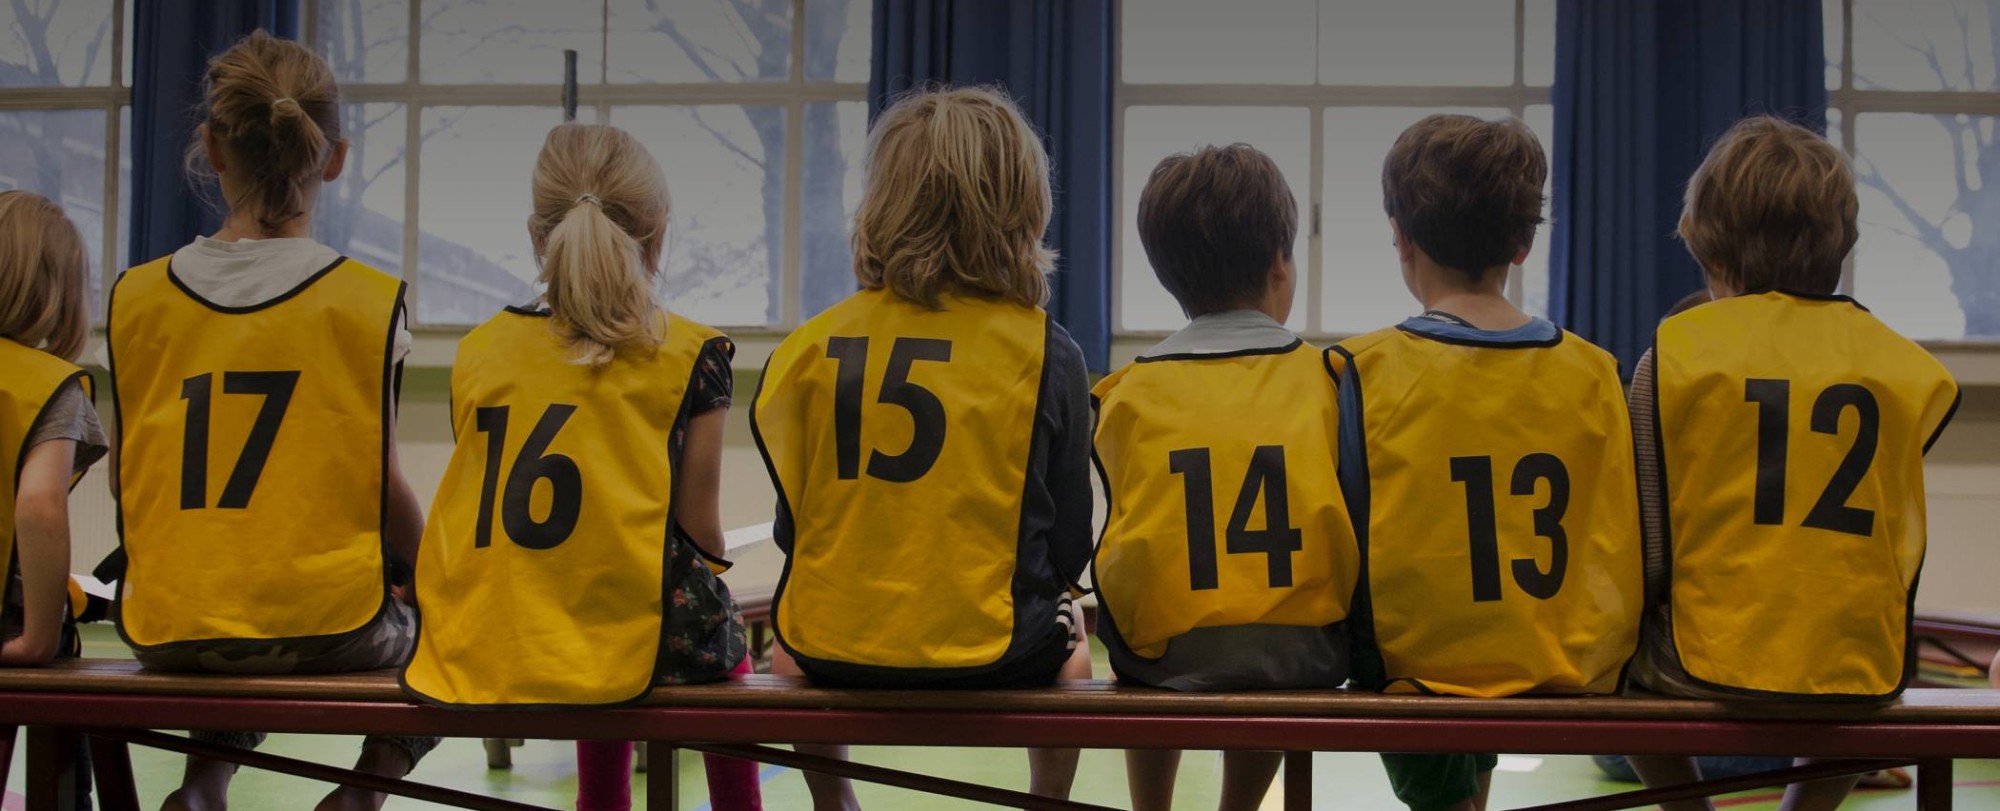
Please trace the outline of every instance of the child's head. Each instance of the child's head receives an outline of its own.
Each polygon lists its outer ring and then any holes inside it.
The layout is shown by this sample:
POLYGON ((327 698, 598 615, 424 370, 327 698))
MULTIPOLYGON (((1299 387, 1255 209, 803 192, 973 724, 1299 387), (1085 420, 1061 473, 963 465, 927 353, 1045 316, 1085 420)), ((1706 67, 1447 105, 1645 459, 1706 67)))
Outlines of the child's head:
POLYGON ((1719 296, 1768 289, 1784 289, 1813 294, 1832 294, 1840 283, 1843 261, 1856 243, 1858 204, 1853 173, 1847 156, 1814 132, 1774 117, 1758 116, 1739 121, 1714 146, 1689 182, 1678 232, 1719 296))
POLYGON ((652 348, 661 340, 657 319, 660 309, 651 287, 660 262, 669 215, 668 189, 662 171, 650 153, 630 134, 614 127, 571 123, 551 130, 535 164, 532 187, 533 211, 527 225, 538 256, 553 329, 574 347, 577 363, 598 366, 608 363, 620 348, 652 348))
POLYGON ((990 89, 966 88, 915 93, 904 98, 882 113, 871 134, 867 164, 867 182, 852 238, 855 276, 866 289, 886 288, 899 297, 935 309, 947 294, 1007 301, 1037 308, 1046 302, 1054 253, 1042 244, 1052 207, 1048 160, 1040 139, 1010 99, 990 89))
POLYGON ((1408 278, 1422 256, 1457 278, 1450 281, 1497 287, 1504 282, 1507 267, 1525 260, 1542 219, 1543 187, 1548 175, 1548 161, 1536 136, 1519 120, 1486 121, 1466 115, 1431 115, 1404 131, 1393 145, 1384 164, 1382 179, 1385 209, 1398 236, 1397 245, 1408 278))
POLYGON ((1288 317, 1296 279, 1292 257, 1298 222, 1295 198, 1274 160, 1256 149, 1241 143, 1169 156, 1153 170, 1138 204, 1138 225, 1142 244, 1158 278, 1190 317, 1232 309, 1261 309, 1282 323, 1288 317))
POLYGON ((56 204, 34 193, 19 191, 0 192, 0 336, 31 348, 40 348, 66 360, 73 360, 82 352, 88 334, 89 320, 86 301, 88 257, 81 235, 56 204))
POLYGON ((187 159, 191 174, 219 176, 225 203, 233 214, 247 214, 267 234, 308 220, 320 185, 338 176, 345 161, 346 145, 341 136, 338 87, 326 62, 304 46, 257 31, 210 61, 205 80, 204 119, 187 159))

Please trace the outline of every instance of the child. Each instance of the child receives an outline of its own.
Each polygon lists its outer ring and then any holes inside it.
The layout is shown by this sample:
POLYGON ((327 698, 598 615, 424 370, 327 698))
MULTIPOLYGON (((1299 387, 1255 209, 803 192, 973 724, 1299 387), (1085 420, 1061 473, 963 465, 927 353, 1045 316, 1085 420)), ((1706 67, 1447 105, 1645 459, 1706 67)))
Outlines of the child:
MULTIPOLYGON (((1041 241, 1052 211, 1048 164, 1040 140, 1009 99, 989 89, 957 89, 908 95, 882 114, 870 139, 867 184, 853 237, 855 270, 863 290, 806 323, 782 342, 767 365, 751 422, 779 496, 774 537, 789 559, 774 605, 774 624, 783 652, 773 671, 805 673, 821 684, 875 687, 1026 688, 1089 675, 1088 653, 1070 595, 1092 552, 1088 385, 1080 349, 1043 309, 1053 257, 1041 241)), ((1075 773, 1076 749, 1031 752, 1032 791, 1064 798, 1075 773)), ((813 776, 816 808, 854 807, 847 781, 813 776)), ((800 747, 804 751, 844 757, 839 747, 800 747)))
MULTIPOLYGON (((415 628, 415 611, 390 596, 385 577, 395 553, 413 561, 423 514, 396 461, 394 426, 397 368, 411 341, 404 327, 403 283, 310 239, 309 226, 320 186, 342 172, 347 144, 340 139, 338 90, 326 63, 302 46, 257 32, 213 60, 205 77, 204 116, 189 166, 213 169, 228 207, 223 228, 164 258, 127 270, 114 288, 106 331, 120 429, 113 471, 128 562, 118 626, 143 666, 156 670, 243 673, 317 673, 371 670, 399 665, 410 654, 415 628)), ((234 766, 191 756, 182 787, 167 798, 169 808, 222 808, 234 766)), ((402 777, 436 742, 435 738, 369 738, 356 768, 375 774, 402 777)), ((321 808, 377 808, 383 795, 342 787, 323 800, 321 808)), ((253 749, 262 734, 195 732, 196 740, 253 749)))
POLYGON ((88 375, 74 364, 88 338, 89 320, 86 304, 88 261, 82 237, 57 205, 41 196, 21 191, 0 192, 0 444, 0 459, 17 460, 0 466, 0 491, 9 494, 0 507, 0 666, 38 666, 75 651, 69 626, 70 556, 68 493, 75 480, 106 453, 108 445, 93 404, 88 375))
MULTIPOLYGON (((1907 684, 1916 664, 1910 612, 1926 542, 1923 456, 1950 420, 1960 390, 1942 364, 1837 291, 1844 259, 1856 241, 1857 196, 1848 158, 1816 134, 1778 119, 1754 116, 1739 123, 1717 143, 1690 180, 1679 231, 1717 300, 1663 322, 1654 349, 1639 365, 1632 394, 1642 464, 1649 589, 1646 636, 1633 672, 1640 685, 1657 692, 1692 697, 1881 703, 1894 699, 1907 684)), ((1835 809, 1855 782, 1844 778, 1791 786, 1784 805, 1790 809, 1835 809)), ((1685 758, 1633 758, 1641 775, 1653 786, 1688 781, 1694 770, 1685 758)), ((1688 801, 1674 808, 1708 808, 1706 801, 1688 801)))
MULTIPOLYGON (((456 448, 434 503, 415 571, 426 618, 402 683, 419 700, 454 707, 599 706, 636 702, 656 685, 722 680, 745 656, 744 631, 727 589, 705 564, 724 554, 718 501, 723 423, 730 400, 732 343, 718 332, 662 310, 653 292, 669 215, 667 184, 655 160, 630 134, 612 127, 565 124, 551 131, 535 165, 530 233, 546 291, 539 306, 507 309, 464 336, 453 370, 452 393, 456 448)), ((580 743, 579 809, 630 808, 630 743, 580 743)), ((755 771, 750 769, 748 805, 756 806, 755 771)))
MULTIPOLYGON (((1110 510, 1094 565, 1100 600, 1099 633, 1121 680, 1187 691, 1338 688, 1348 680, 1345 620, 1355 585, 1359 550, 1337 485, 1334 454, 1337 419, 1335 390, 1320 353, 1285 328, 1297 282, 1291 251, 1298 227, 1294 196, 1271 158, 1244 144, 1171 156, 1155 168, 1139 200, 1139 235, 1157 275, 1192 322, 1097 385, 1096 455, 1110 510)), ((1228 752, 1225 756, 1221 809, 1259 808, 1282 758, 1277 752, 1228 752)), ((1180 753, 1174 749, 1128 751, 1128 777, 1135 811, 1170 808, 1180 753)))
MULTIPOLYGON (((1361 543, 1364 575, 1354 629, 1356 684, 1367 689, 1490 697, 1529 693, 1613 693, 1636 643, 1641 570, 1631 432, 1615 360, 1606 352, 1516 308, 1503 293, 1509 269, 1527 256, 1539 223, 1547 164, 1540 144, 1522 123, 1437 114, 1407 129, 1391 148, 1382 173, 1385 205, 1406 285, 1426 310, 1400 325, 1341 343, 1327 357, 1339 373, 1341 482, 1361 543)), ((1484 808, 1492 755, 1383 755, 1398 797, 1415 810, 1484 808)))

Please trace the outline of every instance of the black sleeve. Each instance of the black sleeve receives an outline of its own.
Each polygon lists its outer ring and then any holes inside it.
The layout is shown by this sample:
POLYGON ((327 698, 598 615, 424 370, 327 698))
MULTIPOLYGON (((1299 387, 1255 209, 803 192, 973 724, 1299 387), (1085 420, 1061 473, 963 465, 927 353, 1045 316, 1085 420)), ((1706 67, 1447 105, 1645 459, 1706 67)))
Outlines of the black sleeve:
POLYGON ((733 394, 733 372, 732 363, 736 345, 728 337, 718 337, 709 340, 700 351, 687 395, 690 418, 719 408, 724 409, 731 407, 733 394))
POLYGON ((1072 587, 1080 585, 1093 552, 1093 525, 1094 495, 1090 480, 1094 415, 1090 401, 1088 372, 1081 351, 1065 330, 1051 320, 1047 350, 1043 413, 1051 420, 1045 481, 1054 506, 1053 521, 1046 536, 1051 563, 1072 587))

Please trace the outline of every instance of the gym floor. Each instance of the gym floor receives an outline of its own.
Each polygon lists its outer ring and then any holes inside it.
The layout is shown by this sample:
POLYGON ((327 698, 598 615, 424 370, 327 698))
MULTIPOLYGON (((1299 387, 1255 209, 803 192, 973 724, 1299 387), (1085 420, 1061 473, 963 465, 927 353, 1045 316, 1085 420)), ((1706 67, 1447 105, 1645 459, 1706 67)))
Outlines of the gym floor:
MULTIPOLYGON (((489 771, 478 740, 447 740, 413 774, 414 779, 552 808, 569 808, 575 792, 573 746, 566 742, 532 741, 514 751, 514 767, 507 771, 489 771)), ((1634 786, 1606 781, 1586 757, 1505 756, 1495 777, 1491 808, 1503 809, 1627 790, 1634 786)), ((1015 750, 866 747, 854 750, 856 760, 970 781, 1020 788, 1026 785, 1025 755, 1015 750)), ((1319 754, 1315 761, 1315 809, 1399 810, 1375 756, 1367 754, 1319 754)), ((326 788, 310 781, 246 769, 236 778, 232 806, 252 810, 308 807, 326 788)), ((1127 805, 1122 758, 1116 751, 1085 752, 1073 798, 1122 808, 1127 805)), ((1183 808, 1212 808, 1220 781, 1220 759, 1213 752, 1190 752, 1184 759, 1177 793, 1183 808)), ((273 735, 265 752, 347 766, 357 750, 358 739, 329 736, 273 735)), ((1956 768, 1958 808, 2000 808, 2000 761, 1961 761, 1956 768)), ((133 754, 141 796, 151 806, 179 782, 181 757, 139 747, 133 754)), ((856 787, 864 806, 873 809, 986 808, 863 783, 856 787)), ((766 808, 805 809, 809 803, 799 772, 768 766, 762 772, 766 808)), ((698 755, 683 752, 677 764, 682 776, 681 808, 707 811, 704 779, 698 755)), ((1915 801, 1909 790, 1860 791, 1845 807, 1853 809, 1908 809, 1915 801)), ((108 658, 128 655, 109 627, 95 625, 86 630, 86 656, 108 658)), ((1735 796, 1719 803, 1724 807, 1746 809, 1775 808, 1776 792, 1764 791, 1735 796)), ((25 766, 18 753, 2 809, 18 810, 25 766)), ((391 798, 389 809, 434 808, 429 804, 391 798)), ((635 784, 635 801, 643 803, 643 788, 635 784)), ((1096 672, 1110 672, 1100 656, 1096 672)), ((1265 807, 1279 808, 1275 792, 1265 807)))

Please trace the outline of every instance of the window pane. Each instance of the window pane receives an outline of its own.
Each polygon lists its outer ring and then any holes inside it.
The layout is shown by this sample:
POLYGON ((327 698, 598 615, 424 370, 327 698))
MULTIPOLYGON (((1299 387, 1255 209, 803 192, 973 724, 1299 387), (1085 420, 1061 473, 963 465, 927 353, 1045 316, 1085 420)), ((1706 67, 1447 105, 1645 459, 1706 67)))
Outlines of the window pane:
POLYGON ((1554 82, 1556 41, 1555 27, 1556 19, 1555 0, 1526 0, 1523 36, 1523 53, 1524 83, 1531 87, 1551 86, 1554 82))
MULTIPOLYGON (((406 188, 404 167, 407 153, 406 114, 402 104, 381 103, 343 106, 342 131, 350 146, 343 175, 323 188, 313 224, 315 238, 346 255, 395 276, 402 274, 406 188)), ((435 151, 426 153, 426 159, 445 159, 435 151)), ((443 190, 425 189, 426 193, 449 193, 443 190)))
POLYGON ((106 115, 102 110, 75 110, 67 111, 0 111, 0 190, 21 189, 37 193, 59 204, 80 232, 88 252, 91 271, 90 297, 94 316, 101 311, 103 252, 106 115))
POLYGON ((1317 9, 1314 0, 1237 0, 1233 2, 1207 2, 1200 0, 1125 0, 1122 6, 1123 50, 1122 80, 1129 83, 1264 84, 1313 84, 1315 74, 1317 9))
MULTIPOLYGON (((1537 231, 1534 245, 1526 261, 1520 268, 1522 284, 1521 307, 1530 314, 1547 317, 1549 313, 1549 246, 1553 238, 1552 173, 1551 178, 1544 186, 1543 224, 1537 231)), ((1531 105, 1524 108, 1524 120, 1540 141, 1546 157, 1553 163, 1554 139, 1551 105, 1531 105)))
POLYGON ((664 302, 674 311, 714 326, 762 326, 779 322, 778 281, 782 279, 785 127, 784 108, 773 106, 706 105, 669 107, 624 107, 614 110, 612 122, 642 139, 663 168, 672 194, 673 212, 661 285, 664 302))
POLYGON ((815 81, 865 82, 869 80, 872 36, 872 0, 815 0, 806 4, 805 79, 815 81))
POLYGON ((1895 329, 1913 338, 2000 338, 2000 222, 1989 216, 1971 216, 1967 213, 2000 210, 2000 178, 1982 178, 1981 167, 2000 163, 1999 117, 1867 114, 1856 116, 1854 133, 1859 155, 1861 235, 1855 254, 1855 295, 1895 329))
POLYGON ((1413 108, 1331 108, 1326 111, 1324 160, 1322 326, 1332 333, 1360 333, 1392 325, 1421 310, 1406 288, 1392 241, 1392 234, 1383 206, 1381 182, 1382 163, 1391 145, 1404 130, 1427 115, 1438 112, 1460 112, 1490 119, 1506 116, 1506 110, 1437 110, 1413 108))
POLYGON ((1993 0, 1854 0, 1855 86, 1860 89, 1927 90, 1959 90, 2000 89, 1994 78, 1996 38, 1989 34, 1991 25, 2000 25, 2000 6, 1993 0))
POLYGON ((559 85, 563 77, 562 49, 579 51, 579 81, 595 84, 601 76, 603 19, 596 7, 581 12, 577 6, 540 0, 431 0, 424 4, 425 23, 421 33, 421 78, 428 83, 509 83, 559 85))
POLYGON ((1179 306, 1159 282, 1148 261, 1135 223, 1139 197, 1153 168, 1162 158, 1206 145, 1245 142, 1269 154, 1278 165, 1296 196, 1301 225, 1293 253, 1300 277, 1289 326, 1302 330, 1307 323, 1304 295, 1308 260, 1310 169, 1310 113, 1299 108, 1218 107, 1134 107, 1127 110, 1124 130, 1122 232, 1119 302, 1121 327, 1125 330, 1173 330, 1187 324, 1179 306))
MULTIPOLYGON (((1508 2, 1449 0, 1322 0, 1319 18, 1319 79, 1322 84, 1345 85, 1511 85, 1513 81, 1514 31, 1514 5, 1508 2)), ((1217 3, 1218 13, 1234 16, 1234 3, 1217 3)))
MULTIPOLYGON (((405 81, 408 70, 408 34, 410 26, 409 0, 320 0, 315 34, 320 52, 328 61, 338 80, 343 82, 398 83, 405 81)), ((439 7, 450 9, 451 0, 439 7)))
POLYGON ((741 0, 611 0, 609 41, 611 81, 628 83, 655 82, 687 83, 789 79, 791 47, 791 3, 779 0, 754 3, 741 0))
POLYGON ((0 25, 6 30, 0 37, 0 87, 106 86, 111 83, 112 50, 117 44, 111 40, 113 0, 44 0, 36 3, 15 2, 0 6, 0 25))
POLYGON ((866 104, 861 102, 811 103, 804 107, 801 226, 802 272, 801 311, 804 317, 814 316, 855 290, 849 230, 863 191, 862 167, 866 141, 866 104))
POLYGON ((525 303, 532 298, 537 266, 525 225, 531 209, 530 180, 534 162, 548 131, 561 120, 556 108, 481 107, 477 108, 424 108, 421 120, 423 147, 420 173, 417 321, 429 325, 466 325, 480 323, 504 306, 525 303))

